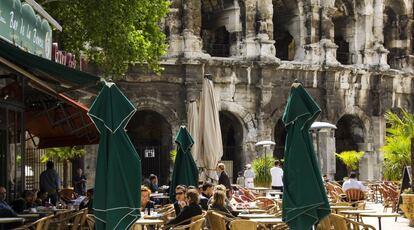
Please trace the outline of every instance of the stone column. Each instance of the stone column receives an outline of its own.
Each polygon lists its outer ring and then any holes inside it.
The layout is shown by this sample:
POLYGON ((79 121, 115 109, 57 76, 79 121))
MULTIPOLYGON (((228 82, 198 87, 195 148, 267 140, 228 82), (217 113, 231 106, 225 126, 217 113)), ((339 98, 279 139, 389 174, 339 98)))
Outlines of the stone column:
POLYGON ((373 52, 372 59, 372 66, 380 70, 385 70, 390 68, 388 64, 387 63, 387 56, 389 52, 384 46, 383 25, 383 19, 384 1, 382 0, 374 0, 374 9, 373 32, 373 41, 372 48, 373 52))
POLYGON ((202 40, 200 36, 201 24, 202 24, 201 19, 202 18, 201 11, 201 0, 183 0, 183 30, 182 35, 184 39, 184 56, 187 58, 208 57, 208 55, 203 53, 202 50, 203 45, 202 40))
POLYGON ((259 54, 259 47, 256 40, 256 22, 257 4, 257 0, 245 0, 245 7, 246 23, 245 21, 246 27, 246 33, 244 43, 244 56, 248 58, 256 58, 259 54))
POLYGON ((259 50, 259 56, 260 60, 279 61, 276 57, 276 50, 274 45, 275 41, 271 39, 273 36, 273 5, 271 0, 259 0, 258 3, 258 19, 256 22, 256 29, 258 32, 256 40, 258 42, 259 50))
POLYGON ((333 179, 335 177, 336 169, 336 163, 335 152, 336 148, 335 141, 335 131, 332 129, 321 129, 323 130, 319 130, 317 135, 318 139, 317 146, 318 155, 320 156, 319 160, 321 168, 321 171, 322 175, 326 174, 329 178, 333 179))
POLYGON ((169 44, 169 48, 166 56, 169 57, 177 57, 181 56, 184 48, 184 40, 181 34, 182 22, 182 12, 181 7, 182 3, 181 0, 172 0, 171 3, 169 14, 167 16, 165 23, 166 32, 168 36, 169 44))

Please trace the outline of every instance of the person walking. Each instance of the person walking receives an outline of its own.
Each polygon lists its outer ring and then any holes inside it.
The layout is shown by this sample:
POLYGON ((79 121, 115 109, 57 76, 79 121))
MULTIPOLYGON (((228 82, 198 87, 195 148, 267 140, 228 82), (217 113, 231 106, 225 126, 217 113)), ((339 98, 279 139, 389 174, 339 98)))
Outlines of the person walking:
POLYGON ((272 179, 272 189, 281 191, 282 193, 283 191, 283 179, 282 181, 283 175, 283 170, 280 166, 280 161, 278 160, 277 159, 274 163, 274 167, 271 168, 270 171, 272 179))
POLYGON ((227 174, 225 171, 225 166, 223 163, 219 163, 217 167, 217 171, 219 175, 218 185, 219 184, 224 185, 226 188, 226 194, 228 199, 231 199, 232 195, 232 192, 231 183, 227 174))
POLYGON ((251 164, 247 164, 246 166, 246 170, 244 172, 245 184, 245 188, 254 188, 254 182, 255 174, 251 167, 251 164))
POLYGON ((59 198, 60 179, 55 169, 54 170, 54 165, 53 161, 48 161, 46 164, 47 169, 41 173, 40 178, 40 189, 41 191, 45 191, 48 193, 48 197, 53 205, 55 205, 59 198))

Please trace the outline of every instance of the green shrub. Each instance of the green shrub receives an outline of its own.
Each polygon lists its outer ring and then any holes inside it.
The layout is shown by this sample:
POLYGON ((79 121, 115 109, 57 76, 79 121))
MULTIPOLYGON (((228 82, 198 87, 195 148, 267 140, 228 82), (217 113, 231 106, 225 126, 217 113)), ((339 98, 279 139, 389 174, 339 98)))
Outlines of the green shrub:
POLYGON ((267 156, 266 158, 264 157, 257 158, 252 162, 252 166, 255 173, 255 180, 254 178, 255 187, 270 187, 271 185, 271 178, 270 169, 273 167, 275 159, 271 156, 267 156))

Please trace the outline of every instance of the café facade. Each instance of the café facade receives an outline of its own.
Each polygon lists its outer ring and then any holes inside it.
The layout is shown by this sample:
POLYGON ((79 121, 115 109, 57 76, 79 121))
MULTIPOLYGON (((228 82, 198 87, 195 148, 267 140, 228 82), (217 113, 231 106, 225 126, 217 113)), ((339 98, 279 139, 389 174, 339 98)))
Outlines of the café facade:
POLYGON ((77 63, 74 55, 58 50, 57 44, 53 44, 53 30, 61 29, 60 25, 35 2, 31 0, 23 2, 19 0, 1 0, 0 5, 0 186, 6 187, 11 198, 15 197, 23 190, 27 188, 26 176, 33 173, 28 162, 33 162, 28 158, 33 158, 28 149, 41 149, 45 148, 93 144, 98 142, 98 133, 86 113, 88 108, 76 100, 80 98, 86 98, 92 96, 99 90, 98 86, 101 81, 99 77, 80 71, 81 65, 77 63))

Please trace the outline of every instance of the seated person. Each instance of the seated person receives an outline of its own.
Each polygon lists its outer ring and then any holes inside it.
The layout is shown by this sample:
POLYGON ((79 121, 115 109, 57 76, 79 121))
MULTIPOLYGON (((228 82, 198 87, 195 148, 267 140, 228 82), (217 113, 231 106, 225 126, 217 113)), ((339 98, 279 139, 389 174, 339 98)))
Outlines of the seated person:
POLYGON ((174 207, 176 216, 178 216, 181 211, 186 205, 185 198, 187 188, 183 185, 178 185, 175 190, 175 194, 176 202, 174 202, 174 207))
MULTIPOLYGON (((230 201, 227 197, 226 195, 225 202, 225 206, 231 213, 234 209, 230 201)), ((214 193, 218 191, 222 191, 226 193, 226 187, 223 185, 216 185, 214 189, 214 193)), ((210 198, 208 203, 209 207, 212 203, 213 199, 211 198, 210 198)))
POLYGON ((212 197, 213 193, 214 186, 210 182, 206 182, 202 185, 201 189, 200 200, 200 205, 204 211, 208 209, 208 200, 212 197))
POLYGON ((150 187, 149 187, 152 193, 153 193, 157 192, 159 188, 158 183, 158 177, 156 176, 157 175, 151 174, 149 178, 150 182, 150 187))
POLYGON ((5 188, 4 187, 0 187, 0 217, 17 217, 17 213, 7 204, 6 200, 6 196, 7 192, 5 188))
POLYGON ((212 210, 217 211, 222 214, 228 216, 226 217, 235 218, 229 209, 228 210, 225 204, 226 196, 225 192, 220 190, 218 190, 214 192, 211 204, 209 206, 209 210, 212 210))
POLYGON ((38 206, 45 206, 45 204, 48 199, 48 193, 45 191, 40 191, 42 190, 38 191, 36 200, 35 201, 35 205, 38 206))
POLYGON ((195 189, 190 189, 186 192, 185 199, 187 204, 175 218, 167 222, 166 226, 167 228, 176 225, 185 225, 190 223, 191 222, 190 218, 202 214, 202 210, 199 204, 199 195, 197 190, 195 189))
POLYGON ((88 212, 89 214, 93 214, 93 199, 94 189, 92 188, 90 189, 88 189, 86 193, 86 198, 81 202, 79 206, 79 210, 86 208, 88 208, 88 212))
POLYGON ((27 209, 34 208, 35 206, 35 195, 32 191, 28 190, 24 190, 20 198, 17 199, 13 201, 12 206, 13 210, 18 213, 23 213, 23 211, 27 209))
POLYGON ((355 172, 351 172, 348 180, 345 181, 342 186, 343 191, 345 192, 350 189, 358 189, 363 191, 364 192, 368 191, 367 190, 365 186, 359 181, 357 180, 357 176, 355 172))
POLYGON ((151 191, 148 187, 144 186, 141 186, 141 211, 145 212, 146 211, 149 209, 154 209, 154 202, 150 200, 151 191))

